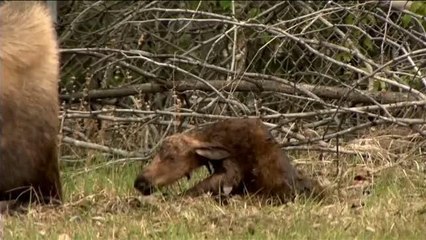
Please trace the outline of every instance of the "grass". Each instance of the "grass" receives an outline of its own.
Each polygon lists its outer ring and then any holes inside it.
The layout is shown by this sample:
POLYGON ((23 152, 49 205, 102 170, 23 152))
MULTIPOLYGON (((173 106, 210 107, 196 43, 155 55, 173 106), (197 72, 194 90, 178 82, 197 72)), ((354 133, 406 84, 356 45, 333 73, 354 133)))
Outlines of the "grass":
MULTIPOLYGON (((27 214, 4 217, 4 239, 185 239, 423 239, 426 234, 426 182, 424 166, 415 168, 399 165, 385 169, 361 181, 353 181, 359 168, 351 167, 352 172, 346 174, 340 188, 340 194, 334 193, 330 199, 322 204, 307 200, 297 200, 293 203, 275 206, 262 203, 255 199, 235 197, 231 199, 228 205, 221 205, 207 196, 195 199, 181 198, 175 195, 181 187, 187 187, 187 181, 182 181, 183 186, 177 186, 166 190, 167 196, 158 194, 153 197, 143 198, 132 188, 133 181, 139 169, 139 163, 109 165, 92 171, 87 171, 96 165, 96 161, 85 166, 63 166, 63 182, 65 198, 65 204, 58 208, 34 206, 27 214), (368 191, 368 195, 362 193, 368 191)), ((198 173, 194 181, 204 173, 198 173)))

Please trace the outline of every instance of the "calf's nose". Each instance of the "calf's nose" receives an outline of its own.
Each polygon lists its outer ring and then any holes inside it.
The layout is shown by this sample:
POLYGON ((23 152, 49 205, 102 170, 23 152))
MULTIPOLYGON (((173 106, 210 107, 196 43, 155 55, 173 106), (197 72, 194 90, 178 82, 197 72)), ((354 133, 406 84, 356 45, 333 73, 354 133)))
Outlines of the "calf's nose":
POLYGON ((134 188, 138 190, 138 191, 144 195, 149 195, 153 193, 154 192, 154 188, 153 187, 149 182, 144 176, 138 176, 134 182, 134 188))

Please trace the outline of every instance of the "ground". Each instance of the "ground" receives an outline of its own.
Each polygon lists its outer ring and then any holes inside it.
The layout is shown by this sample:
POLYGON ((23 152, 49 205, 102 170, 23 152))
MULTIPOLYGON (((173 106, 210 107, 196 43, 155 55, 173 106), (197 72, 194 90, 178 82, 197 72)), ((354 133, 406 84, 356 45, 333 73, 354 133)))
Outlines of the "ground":
POLYGON ((4 217, 4 239, 191 239, 423 239, 426 234, 426 177, 423 158, 405 159, 404 164, 385 164, 367 163, 362 161, 345 159, 345 164, 338 180, 334 177, 336 165, 327 160, 319 160, 306 155, 297 155, 294 162, 300 167, 317 172, 328 172, 323 183, 338 189, 330 194, 330 198, 321 203, 306 199, 298 199, 293 203, 282 205, 274 205, 254 199, 233 197, 226 205, 220 204, 207 196, 195 199, 177 197, 177 192, 191 184, 205 174, 204 170, 198 172, 189 182, 185 179, 172 187, 152 197, 142 198, 132 187, 133 181, 140 168, 140 163, 131 163, 105 164, 105 158, 83 164, 62 166, 62 172, 65 200, 64 205, 58 208, 33 206, 27 214, 4 217), (319 164, 306 164, 313 161, 322 162, 319 164))

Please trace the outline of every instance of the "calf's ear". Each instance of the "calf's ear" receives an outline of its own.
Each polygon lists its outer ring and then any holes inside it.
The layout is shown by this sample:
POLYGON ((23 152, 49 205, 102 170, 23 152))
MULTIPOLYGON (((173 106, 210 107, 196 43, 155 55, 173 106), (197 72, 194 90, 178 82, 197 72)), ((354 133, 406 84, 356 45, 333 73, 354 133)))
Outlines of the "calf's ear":
POLYGON ((182 136, 181 140, 185 141, 188 146, 193 149, 197 155, 201 156, 210 160, 222 160, 227 158, 231 155, 229 151, 221 144, 216 142, 215 143, 211 142, 201 141, 196 138, 192 136, 184 136, 186 135, 182 136))
POLYGON ((219 147, 200 147, 195 149, 196 154, 211 160, 222 160, 228 158, 230 155, 229 151, 226 150, 226 149, 219 147))

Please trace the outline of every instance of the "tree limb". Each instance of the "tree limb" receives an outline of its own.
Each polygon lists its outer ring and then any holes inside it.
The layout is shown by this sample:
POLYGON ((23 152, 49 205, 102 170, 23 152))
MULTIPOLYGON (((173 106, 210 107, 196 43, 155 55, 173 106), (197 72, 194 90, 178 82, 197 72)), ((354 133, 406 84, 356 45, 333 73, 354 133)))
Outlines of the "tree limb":
MULTIPOLYGON (((162 84, 152 83, 148 83, 133 85, 126 87, 111 89, 90 90, 87 94, 81 92, 72 94, 60 95, 60 100, 67 102, 74 102, 80 100, 114 98, 126 97, 132 95, 165 92, 171 90, 174 86, 176 91, 200 90, 207 91, 212 91, 211 87, 205 85, 200 82, 195 83, 193 82, 178 81, 180 82, 162 84)), ((215 88, 227 91, 254 92, 258 93, 272 91, 290 94, 295 94, 295 89, 291 87, 271 82, 263 81, 256 81, 256 84, 245 82, 239 82, 237 86, 232 82, 228 82, 220 80, 208 81, 215 88)), ((406 101, 413 101, 417 99, 408 93, 392 92, 377 92, 359 91, 362 93, 352 92, 348 94, 347 99, 355 103, 371 103, 370 97, 380 103, 385 104, 406 101)), ((317 86, 306 84, 298 84, 322 98, 335 99, 340 99, 348 89, 339 87, 317 86)))

